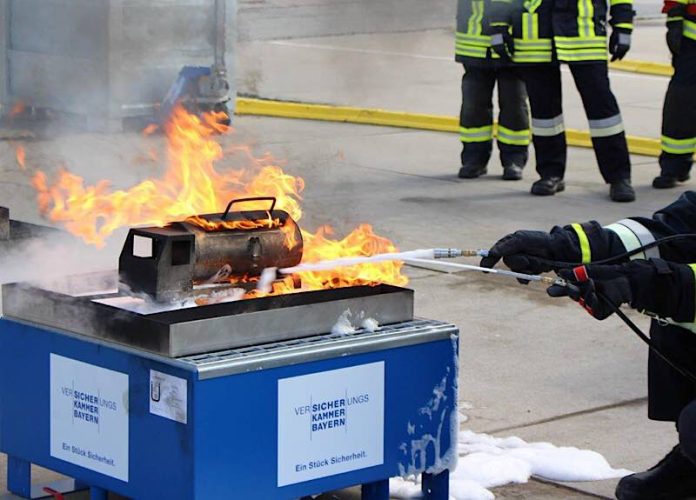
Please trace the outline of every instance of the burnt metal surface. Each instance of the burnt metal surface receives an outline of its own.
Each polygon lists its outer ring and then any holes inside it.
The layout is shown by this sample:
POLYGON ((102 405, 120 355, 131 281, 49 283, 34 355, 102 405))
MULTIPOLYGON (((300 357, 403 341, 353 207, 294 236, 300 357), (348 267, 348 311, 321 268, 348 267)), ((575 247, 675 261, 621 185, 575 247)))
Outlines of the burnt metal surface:
POLYGON ((131 229, 128 235, 119 259, 119 271, 124 290, 145 293, 157 300, 164 301, 174 299, 192 292, 194 284, 215 280, 216 275, 244 278, 259 276, 266 267, 291 267, 299 264, 302 258, 303 244, 300 229, 287 212, 274 209, 275 198, 252 198, 231 201, 224 213, 200 215, 196 218, 203 224, 220 225, 246 224, 258 221, 268 221, 271 227, 259 227, 248 229, 224 229, 208 230, 189 221, 176 222, 164 227, 155 227, 131 229), (256 201, 260 200, 273 201, 269 210, 229 211, 234 203, 256 201))
POLYGON ((372 318, 384 325, 413 320, 413 290, 386 285, 355 287, 297 293, 185 308, 149 314, 141 314, 93 300, 120 297, 116 291, 117 274, 113 272, 74 276, 64 282, 40 285, 25 283, 2 285, 2 299, 4 315, 9 318, 97 338, 172 357, 182 356, 306 337, 330 332, 339 317, 347 311, 351 311, 353 323, 359 324, 364 318, 372 318))

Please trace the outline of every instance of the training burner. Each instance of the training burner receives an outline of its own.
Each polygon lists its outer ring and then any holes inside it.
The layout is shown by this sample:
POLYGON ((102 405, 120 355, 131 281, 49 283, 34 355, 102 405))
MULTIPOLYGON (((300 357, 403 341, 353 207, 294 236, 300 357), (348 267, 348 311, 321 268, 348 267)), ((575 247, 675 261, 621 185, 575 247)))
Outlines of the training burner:
POLYGON ((225 283, 241 288, 249 288, 266 267, 293 267, 301 262, 303 251, 303 241, 299 227, 287 212, 275 209, 276 200, 273 196, 232 200, 222 214, 199 215, 161 227, 135 228, 130 230, 119 259, 120 288, 127 293, 145 293, 159 302, 190 296, 196 285, 203 284, 225 283), (232 211, 233 204, 267 201, 271 204, 269 210, 232 211))
POLYGON ((166 307, 154 307, 152 302, 118 292, 118 274, 110 272, 74 276, 51 282, 6 284, 2 288, 3 313, 5 317, 118 343, 172 357, 176 357, 244 346, 301 338, 330 332, 340 316, 349 310, 353 324, 360 324, 363 319, 373 318, 381 325, 413 320, 413 290, 388 285, 352 287, 294 293, 205 305, 199 305, 191 301, 169 303, 166 307))

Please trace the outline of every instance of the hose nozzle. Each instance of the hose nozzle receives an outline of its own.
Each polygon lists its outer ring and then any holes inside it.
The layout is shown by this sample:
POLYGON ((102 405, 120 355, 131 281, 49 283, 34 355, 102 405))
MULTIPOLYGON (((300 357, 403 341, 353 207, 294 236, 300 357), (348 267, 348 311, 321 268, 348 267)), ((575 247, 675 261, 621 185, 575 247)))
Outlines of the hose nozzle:
POLYGON ((480 249, 476 250, 472 249, 444 248, 434 248, 434 259, 445 259, 461 257, 486 257, 488 254, 488 250, 480 249))

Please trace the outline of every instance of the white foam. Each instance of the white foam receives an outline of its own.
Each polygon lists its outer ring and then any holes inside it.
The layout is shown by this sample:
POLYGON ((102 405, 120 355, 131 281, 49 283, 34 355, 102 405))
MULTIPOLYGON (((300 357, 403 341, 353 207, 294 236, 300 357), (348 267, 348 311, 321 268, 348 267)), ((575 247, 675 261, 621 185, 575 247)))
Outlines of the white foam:
POLYGON ((361 327, 367 331, 371 333, 375 331, 379 328, 379 324, 378 321, 373 318, 367 318, 361 323, 361 327))
POLYGON ((261 274, 257 283, 256 289, 260 292, 266 294, 272 292, 272 283, 276 280, 277 274, 277 267, 264 268, 261 274))
POLYGON ((341 314, 332 328, 330 333, 337 335, 344 335, 356 332, 356 330, 353 326, 349 318, 352 314, 349 308, 341 314))
MULTIPOLYGON (((546 442, 528 443, 518 437, 498 438, 485 434, 480 434, 469 431, 460 431, 458 438, 458 450, 459 458, 456 469, 450 473, 450 498, 456 500, 491 500, 495 496, 487 489, 512 483, 525 483, 533 476, 556 481, 592 481, 623 477, 632 471, 612 468, 603 456, 597 452, 571 447, 558 447, 546 442)), ((390 492, 393 497, 403 499, 420 498, 420 480, 412 477, 406 479, 398 478, 390 480, 390 492)))

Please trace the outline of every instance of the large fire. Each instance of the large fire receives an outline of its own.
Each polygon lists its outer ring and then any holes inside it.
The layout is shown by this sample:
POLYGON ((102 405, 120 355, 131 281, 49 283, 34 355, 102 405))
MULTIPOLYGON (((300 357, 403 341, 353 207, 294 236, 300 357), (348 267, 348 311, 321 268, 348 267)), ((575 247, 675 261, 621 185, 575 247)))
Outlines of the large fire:
MULTIPOLYGON (((119 228, 143 225, 165 225, 170 222, 184 220, 204 226, 208 221, 195 215, 220 212, 231 199, 252 197, 276 197, 276 208, 288 212, 297 222, 302 216, 300 201, 305 181, 283 171, 269 154, 256 159, 247 147, 238 146, 230 149, 232 155, 241 155, 249 165, 242 169, 215 168, 224 155, 223 148, 216 138, 219 134, 230 132, 229 127, 220 123, 221 116, 211 113, 198 117, 178 107, 164 130, 167 140, 168 161, 166 170, 161 177, 148 179, 126 190, 114 190, 107 179, 88 186, 81 177, 62 168, 53 180, 40 170, 35 173, 31 181, 36 190, 41 213, 52 221, 61 223, 70 232, 92 245, 103 246, 106 238, 119 228)), ((304 249, 303 262, 309 262, 398 251, 388 239, 376 235, 369 224, 362 224, 342 239, 335 238, 330 227, 323 227, 313 234, 303 229, 304 249)), ((398 262, 381 262, 353 266, 327 271, 301 273, 302 289, 306 290, 386 283, 404 286, 408 280, 401 272, 402 264, 398 262)), ((294 286, 292 277, 287 277, 283 282, 275 283, 272 293, 288 293, 294 286)), ((268 210, 268 201, 245 203, 247 210, 268 210)), ((245 228, 276 226, 279 222, 269 219, 262 219, 245 228)), ((291 229, 285 233, 288 239, 293 237, 291 229)), ((286 241, 287 246, 295 245, 293 241, 286 241)))

